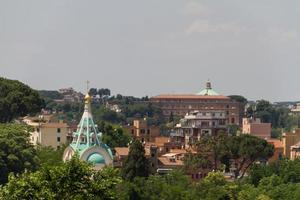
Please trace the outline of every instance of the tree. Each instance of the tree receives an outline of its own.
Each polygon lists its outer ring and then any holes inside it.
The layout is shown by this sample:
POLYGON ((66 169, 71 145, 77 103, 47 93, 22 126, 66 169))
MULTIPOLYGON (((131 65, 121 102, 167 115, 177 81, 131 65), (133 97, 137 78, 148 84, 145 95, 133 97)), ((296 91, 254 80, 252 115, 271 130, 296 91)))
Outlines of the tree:
POLYGON ((243 104, 246 104, 248 101, 246 98, 240 95, 232 95, 228 96, 230 99, 243 104))
POLYGON ((191 183, 187 176, 180 171, 175 170, 163 176, 156 175, 145 178, 140 177, 136 178, 131 182, 127 182, 122 185, 121 193, 122 191, 121 199, 132 200, 140 200, 138 199, 153 200, 162 199, 167 200, 198 199, 200 198, 195 193, 195 187, 191 183))
POLYGON ((225 158, 227 158, 228 152, 227 153, 226 141, 228 141, 228 137, 224 134, 220 134, 216 136, 205 136, 201 137, 199 141, 195 144, 198 154, 201 155, 202 159, 207 157, 207 159, 212 158, 210 160, 212 164, 213 169, 216 170, 218 169, 218 164, 223 161, 223 163, 227 163, 225 158))
POLYGON ((200 169, 211 169, 212 167, 212 163, 209 159, 207 155, 201 154, 197 154, 189 153, 185 155, 183 160, 184 162, 184 169, 188 174, 196 172, 200 169))
POLYGON ((38 92, 41 98, 51 100, 59 99, 63 99, 63 95, 57 91, 53 90, 39 90, 38 92))
POLYGON ((90 88, 89 93, 91 96, 96 96, 98 93, 97 88, 90 88))
POLYGON ((9 122, 17 117, 24 116, 28 114, 34 114, 40 111, 43 106, 44 108, 44 101, 40 97, 38 92, 32 89, 28 86, 18 81, 6 79, 4 78, 0 78, 0 122, 9 122))
POLYGON ((126 180, 132 181, 135 177, 148 177, 149 173, 149 164, 147 159, 145 156, 145 151, 144 147, 140 141, 136 139, 134 139, 131 144, 129 149, 129 153, 128 156, 125 161, 122 170, 122 177, 126 180))
POLYGON ((42 146, 38 145, 36 149, 38 158, 39 158, 39 162, 42 167, 51 166, 57 166, 63 164, 62 157, 63 157, 63 153, 65 149, 66 146, 64 146, 56 150, 50 146, 42 146))
POLYGON ((229 185, 224 176, 223 173, 219 172, 211 172, 210 174, 201 181, 198 187, 199 191, 197 195, 204 199, 235 199, 237 198, 232 198, 230 197, 235 195, 236 191, 231 192, 233 191, 230 190, 235 190, 235 187, 228 187, 229 185))
POLYGON ((104 199, 111 200, 118 199, 117 187, 122 181, 122 180, 117 169, 109 168, 104 168, 103 170, 95 172, 90 165, 79 160, 75 155, 71 160, 59 166, 54 166, 43 168, 36 172, 32 173, 25 173, 18 177, 14 176, 10 176, 9 182, 7 185, 0 189, 0 199, 6 200, 23 199, 49 199, 58 200, 63 199, 67 200, 76 199, 104 199))
POLYGON ((274 146, 270 144, 269 144, 264 140, 253 136, 247 135, 243 135, 239 136, 233 136, 228 139, 227 144, 228 151, 230 159, 232 159, 236 168, 236 179, 240 174, 242 179, 243 178, 246 172, 253 163, 257 161, 262 161, 264 162, 268 160, 268 158, 272 156, 274 151, 274 146))
POLYGON ((169 117, 169 122, 173 122, 174 120, 174 115, 172 111, 169 117))
POLYGON ((33 146, 29 140, 29 134, 30 128, 26 126, 13 124, 0 124, 0 175, 1 173, 0 180, 0 184, 3 184, 7 182, 8 174, 11 173, 19 174, 24 172, 25 170, 30 171, 37 169, 38 165, 38 159, 36 151, 33 146))
POLYGON ((108 97, 111 95, 111 91, 109 89, 105 88, 100 88, 102 89, 98 89, 98 94, 101 98, 105 96, 108 97))
POLYGON ((101 140, 111 148, 120 147, 127 147, 130 140, 130 135, 125 132, 124 131, 121 127, 114 125, 109 124, 102 121, 102 123, 98 126, 100 130, 103 134, 101 140))

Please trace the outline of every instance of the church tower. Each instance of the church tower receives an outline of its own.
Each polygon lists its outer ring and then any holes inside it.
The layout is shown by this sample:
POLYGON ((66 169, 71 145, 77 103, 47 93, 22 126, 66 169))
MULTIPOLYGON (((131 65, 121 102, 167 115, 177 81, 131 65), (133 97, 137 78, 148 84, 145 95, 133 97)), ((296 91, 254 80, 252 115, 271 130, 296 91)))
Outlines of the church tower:
POLYGON ((63 156, 63 160, 66 161, 70 160, 75 153, 79 154, 78 155, 80 160, 88 162, 93 164, 95 169, 98 170, 102 168, 113 164, 113 156, 110 148, 105 144, 101 140, 102 133, 98 131, 97 125, 95 125, 91 111, 91 98, 89 94, 87 94, 84 99, 85 103, 84 110, 80 123, 78 124, 77 131, 73 133, 73 139, 71 144, 66 149, 63 156))

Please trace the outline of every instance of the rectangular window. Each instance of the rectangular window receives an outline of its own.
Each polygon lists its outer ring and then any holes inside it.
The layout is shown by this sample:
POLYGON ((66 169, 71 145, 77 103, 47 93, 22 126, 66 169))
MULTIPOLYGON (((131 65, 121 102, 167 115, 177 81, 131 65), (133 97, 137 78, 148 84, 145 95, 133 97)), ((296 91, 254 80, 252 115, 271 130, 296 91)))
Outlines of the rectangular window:
POLYGON ((60 142, 61 140, 61 138, 59 137, 57 137, 57 142, 60 142))
POLYGON ((57 133, 61 133, 61 129, 59 128, 57 128, 57 133))
POLYGON ((232 124, 236 123, 235 122, 235 118, 232 118, 231 121, 232 124))

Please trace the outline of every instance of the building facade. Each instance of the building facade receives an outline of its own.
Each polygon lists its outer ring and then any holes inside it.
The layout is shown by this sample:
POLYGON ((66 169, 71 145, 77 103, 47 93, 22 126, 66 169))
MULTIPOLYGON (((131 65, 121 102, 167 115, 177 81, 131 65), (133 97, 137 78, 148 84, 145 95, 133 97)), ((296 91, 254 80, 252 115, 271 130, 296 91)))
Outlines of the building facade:
POLYGON ((152 142, 154 141, 156 137, 160 136, 160 131, 159 127, 155 126, 152 126, 148 125, 147 120, 143 119, 139 119, 141 120, 134 120, 132 125, 124 126, 122 127, 133 137, 135 137, 139 139, 140 141, 145 142, 152 142))
POLYGON ((300 142, 300 129, 297 129, 291 132, 289 132, 283 133, 282 138, 283 145, 284 149, 284 156, 291 159, 291 147, 295 145, 300 142))
POLYGON ((177 124, 174 130, 171 134, 171 136, 175 142, 181 143, 183 148, 188 148, 201 138, 203 136, 215 136, 222 132, 227 132, 227 119, 225 111, 194 111, 187 115, 181 120, 179 124, 177 124))
POLYGON ((69 134, 70 130, 68 125, 62 121, 56 122, 45 121, 43 117, 41 115, 40 117, 35 119, 27 117, 23 118, 23 122, 33 128, 33 130, 30 134, 30 140, 33 145, 51 146, 55 149, 59 148, 63 145, 67 143, 67 138, 69 134))
POLYGON ((188 113, 196 110, 202 112, 217 111, 221 111, 225 112, 228 124, 235 124, 241 126, 242 124, 242 118, 244 114, 244 110, 245 104, 235 101, 228 97, 219 94, 213 90, 210 82, 206 82, 206 88, 200 92, 196 94, 185 94, 181 95, 177 94, 166 94, 155 96, 150 99, 153 103, 157 105, 162 109, 163 113, 166 117, 170 116, 171 114, 176 115, 182 117, 188 113))
POLYGON ((262 123, 260 119, 258 118, 254 119, 250 118, 243 118, 243 126, 242 128, 243 134, 247 134, 252 135, 258 137, 262 139, 266 139, 267 140, 271 138, 271 123, 262 123))

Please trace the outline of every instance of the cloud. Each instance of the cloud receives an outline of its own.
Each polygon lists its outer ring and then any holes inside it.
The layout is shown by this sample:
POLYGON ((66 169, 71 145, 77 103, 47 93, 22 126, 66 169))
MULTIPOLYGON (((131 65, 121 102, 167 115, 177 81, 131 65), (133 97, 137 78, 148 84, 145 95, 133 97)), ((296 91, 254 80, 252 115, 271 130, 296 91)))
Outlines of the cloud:
POLYGON ((188 35, 190 35, 196 33, 228 33, 239 34, 245 30, 245 28, 243 27, 241 27, 234 23, 213 23, 208 20, 206 20, 198 19, 194 21, 185 29, 185 33, 188 35))
POLYGON ((183 13, 184 15, 193 16, 206 15, 210 13, 210 10, 204 5, 197 1, 189 1, 185 6, 183 10, 183 13))

